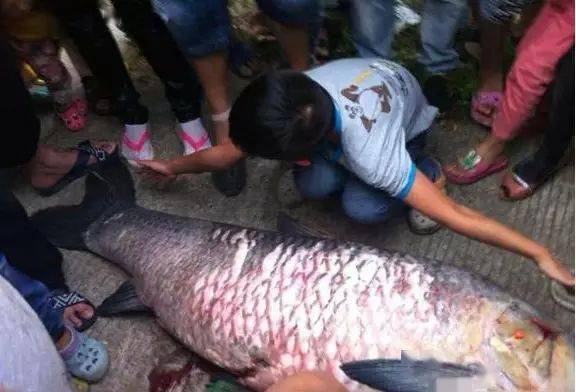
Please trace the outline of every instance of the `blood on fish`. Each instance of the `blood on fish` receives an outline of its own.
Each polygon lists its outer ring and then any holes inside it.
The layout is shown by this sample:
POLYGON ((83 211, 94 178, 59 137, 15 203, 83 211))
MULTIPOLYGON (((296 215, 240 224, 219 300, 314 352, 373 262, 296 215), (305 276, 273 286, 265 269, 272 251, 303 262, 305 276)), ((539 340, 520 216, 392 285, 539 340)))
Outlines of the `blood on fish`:
POLYGON ((169 370, 162 372, 155 369, 150 373, 148 377, 149 383, 149 392, 164 392, 169 391, 175 386, 181 383, 184 379, 187 376, 194 366, 193 362, 191 361, 187 363, 180 369, 169 370))

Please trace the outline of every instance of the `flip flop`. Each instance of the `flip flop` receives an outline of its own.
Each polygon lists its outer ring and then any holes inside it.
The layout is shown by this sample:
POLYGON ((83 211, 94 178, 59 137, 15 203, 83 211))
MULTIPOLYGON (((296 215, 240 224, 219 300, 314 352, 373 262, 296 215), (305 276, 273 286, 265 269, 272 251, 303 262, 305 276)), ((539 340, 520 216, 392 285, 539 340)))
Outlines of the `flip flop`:
POLYGON ((49 301, 53 309, 58 310, 63 310, 71 306, 75 305, 79 303, 83 303, 93 308, 93 315, 91 318, 87 319, 80 317, 78 317, 82 322, 81 326, 75 328, 77 331, 82 332, 90 328, 94 324, 97 319, 96 309, 94 305, 87 299, 80 294, 74 291, 66 292, 59 290, 53 293, 49 301))
POLYGON ((492 174, 500 171, 504 169, 508 166, 508 158, 504 155, 499 155, 493 163, 489 164, 485 163, 475 150, 471 150, 460 162, 444 166, 443 170, 447 178, 450 182, 455 184, 466 185, 474 183, 492 174))
POLYGON ((93 146, 88 139, 79 143, 76 148, 78 155, 74 166, 58 181, 52 186, 45 188, 34 188, 37 193, 44 197, 53 195, 58 192, 71 183, 78 179, 108 163, 116 162, 119 158, 118 147, 110 154, 102 148, 93 146), (91 156, 96 157, 96 162, 92 164, 88 164, 91 156))
POLYGON ((511 201, 516 201, 521 200, 527 198, 533 194, 537 186, 536 184, 530 185, 523 179, 518 175, 512 171, 510 171, 505 173, 502 179, 500 196, 502 200, 511 201))
POLYGON ((571 154, 567 154, 553 167, 540 167, 532 165, 534 162, 528 159, 525 159, 514 166, 514 169, 504 174, 500 187, 501 191, 500 196, 503 200, 510 201, 518 201, 532 196, 541 185, 542 185, 567 163, 571 154))
POLYGON ((65 123, 67 129, 72 132, 77 132, 85 128, 87 120, 87 104, 85 100, 81 99, 76 99, 65 109, 62 111, 56 111, 56 113, 61 120, 65 123))

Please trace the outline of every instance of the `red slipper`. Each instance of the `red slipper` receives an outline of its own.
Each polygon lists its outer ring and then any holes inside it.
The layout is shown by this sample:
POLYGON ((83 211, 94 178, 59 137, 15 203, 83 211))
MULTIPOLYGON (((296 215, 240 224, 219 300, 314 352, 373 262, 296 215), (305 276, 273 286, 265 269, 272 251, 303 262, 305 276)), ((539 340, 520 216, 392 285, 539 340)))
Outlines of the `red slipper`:
POLYGON ((86 101, 80 99, 76 99, 63 111, 56 111, 57 115, 63 120, 68 130, 72 132, 77 132, 81 130, 86 126, 87 118, 87 106, 86 101))
POLYGON ((504 169, 508 166, 508 158, 504 155, 499 155, 494 162, 488 164, 482 161, 482 158, 477 154, 475 150, 471 150, 460 162, 444 166, 443 169, 447 178, 451 183, 464 185, 474 183, 492 174, 500 171, 504 169))
POLYGON ((516 201, 524 199, 530 196, 534 193, 536 187, 529 184, 516 174, 510 171, 505 173, 502 179, 501 187, 501 193, 500 195, 501 199, 509 201, 516 201))

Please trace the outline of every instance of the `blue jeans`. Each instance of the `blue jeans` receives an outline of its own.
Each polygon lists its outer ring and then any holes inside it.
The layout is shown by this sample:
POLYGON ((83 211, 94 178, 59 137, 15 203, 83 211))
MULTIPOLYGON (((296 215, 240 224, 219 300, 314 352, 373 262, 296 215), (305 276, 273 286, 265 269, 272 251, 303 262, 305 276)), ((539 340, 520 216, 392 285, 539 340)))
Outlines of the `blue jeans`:
MULTIPOLYGON (((230 45, 231 26, 227 8, 227 0, 152 0, 156 11, 164 21, 185 54, 189 57, 201 57, 219 51, 226 50, 230 45)), ((258 5, 262 12, 277 22, 292 26, 312 26, 312 30, 319 24, 321 7, 320 0, 257 0, 258 5)))
POLYGON ((50 296, 50 290, 42 283, 33 279, 22 273, 10 265, 4 255, 0 252, 0 275, 13 286, 28 303, 38 316, 54 341, 58 340, 61 337, 65 330, 63 319, 63 309, 57 310, 53 309, 49 302, 50 296))
MULTIPOLYGON (((368 185, 337 163, 330 162, 317 153, 311 158, 312 165, 295 167, 293 172, 296 185, 302 196, 309 199, 323 199, 339 193, 341 194, 342 207, 349 217, 361 223, 368 224, 381 223, 401 214, 407 209, 402 200, 393 197, 386 192, 368 185)), ((423 153, 423 148, 425 144, 425 135, 421 135, 407 143, 406 147, 412 159, 420 170, 433 181, 439 172, 433 160, 423 153)))
MULTIPOLYGON (((426 0, 424 4, 420 33, 422 45, 419 61, 431 75, 447 72, 455 68, 459 63, 459 58, 453 44, 455 34, 462 21, 466 16, 468 5, 466 0, 426 0)), ((350 21, 354 43, 361 57, 372 57, 391 58, 391 47, 394 35, 394 26, 395 18, 393 0, 350 0, 350 21)))

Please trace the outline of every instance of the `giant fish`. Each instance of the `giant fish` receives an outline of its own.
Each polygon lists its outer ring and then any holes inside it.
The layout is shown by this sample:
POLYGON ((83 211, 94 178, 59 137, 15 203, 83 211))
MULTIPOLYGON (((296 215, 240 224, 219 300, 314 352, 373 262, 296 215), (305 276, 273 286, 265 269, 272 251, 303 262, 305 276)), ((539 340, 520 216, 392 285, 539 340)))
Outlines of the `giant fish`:
POLYGON ((68 374, 51 338, 43 325, 35 313, 20 295, 4 278, 0 275, 0 392, 72 392, 69 383, 68 374))
POLYGON ((378 390, 404 392, 429 392, 450 381, 469 382, 465 391, 572 391, 574 387, 573 343, 548 320, 543 319, 531 306, 469 272, 436 261, 426 260, 348 242, 278 233, 177 216, 141 208, 135 204, 134 190, 130 175, 123 165, 105 167, 87 178, 85 198, 79 205, 54 207, 37 213, 33 220, 57 246, 87 250, 117 264, 131 275, 137 295, 154 313, 164 328, 192 351, 234 374, 246 386, 261 391, 283 378, 304 369, 329 371, 351 391, 378 390))

